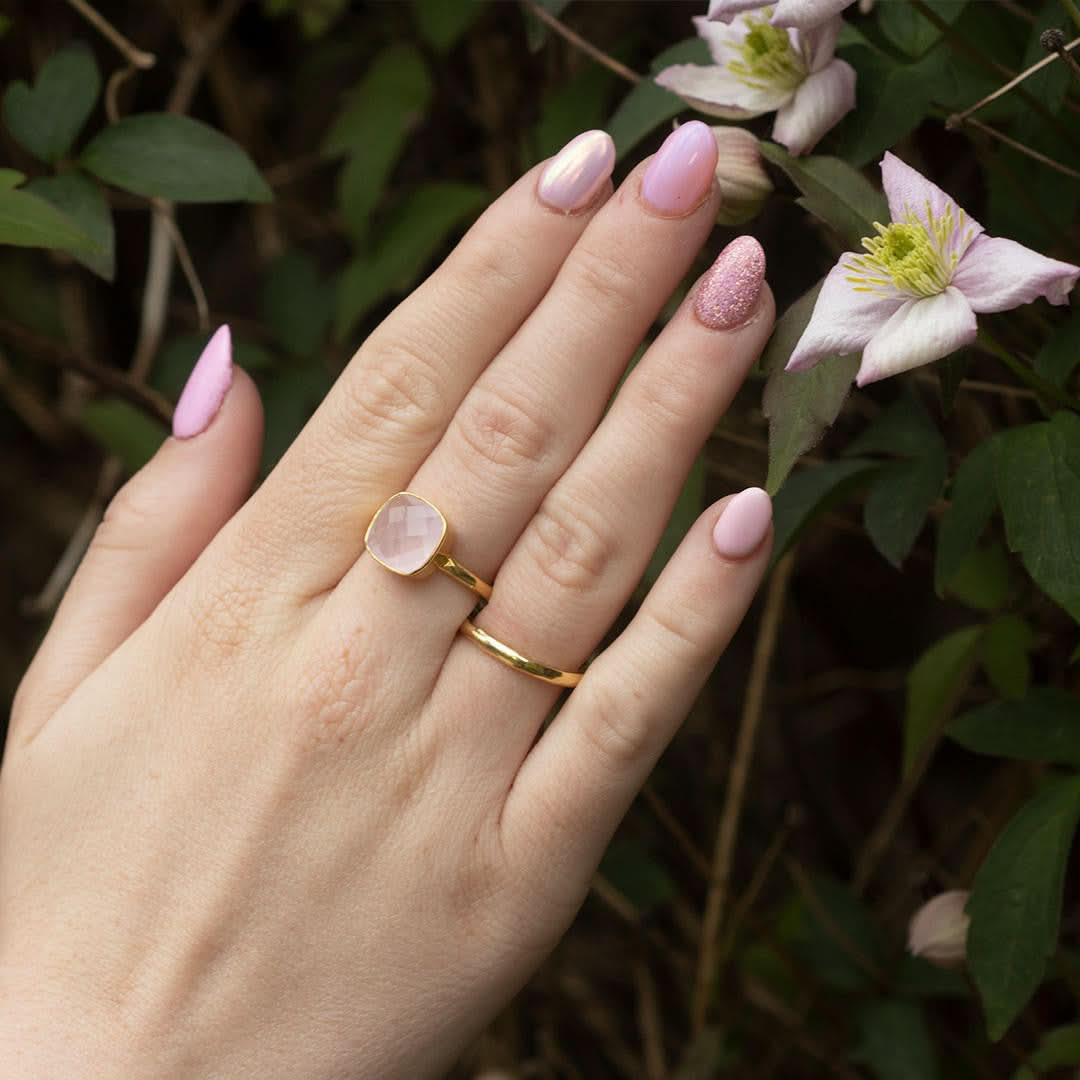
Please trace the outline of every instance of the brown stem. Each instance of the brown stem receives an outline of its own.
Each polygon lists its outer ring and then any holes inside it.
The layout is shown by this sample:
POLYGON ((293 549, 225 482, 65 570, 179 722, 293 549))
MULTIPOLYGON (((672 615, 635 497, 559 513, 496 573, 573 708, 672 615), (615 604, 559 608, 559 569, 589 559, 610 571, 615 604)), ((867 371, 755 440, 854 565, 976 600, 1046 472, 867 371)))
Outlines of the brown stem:
POLYGON ((969 118, 964 122, 998 140, 1029 157, 1042 163, 1051 168, 1075 179, 1080 179, 1080 171, 1075 170, 1004 134, 974 118, 969 118))
POLYGON ((533 15, 575 47, 632 84, 636 84, 642 81, 642 76, 600 49, 571 29, 534 0, 522 0, 533 15))
POLYGON ((37 334, 8 319, 0 319, 0 337, 13 347, 31 357, 60 368, 77 372, 89 378, 99 386, 135 405, 153 419, 166 425, 171 422, 172 406, 163 396, 123 371, 100 363, 81 354, 66 344, 37 334))
POLYGON ((68 4, 78 12, 83 18, 97 29, 125 58, 130 66, 144 71, 156 65, 156 56, 152 53, 146 52, 138 48, 85 0, 67 0, 68 4))
POLYGON ((724 805, 714 847, 712 875, 704 912, 699 961, 692 1007, 692 1027, 695 1035, 700 1035, 706 1025, 712 988, 715 983, 720 932, 728 901, 731 870, 739 824, 757 737, 764 709, 766 685, 778 639, 784 603, 794 563, 794 548, 782 558, 775 568, 769 583, 748 680, 737 740, 732 760, 724 805))

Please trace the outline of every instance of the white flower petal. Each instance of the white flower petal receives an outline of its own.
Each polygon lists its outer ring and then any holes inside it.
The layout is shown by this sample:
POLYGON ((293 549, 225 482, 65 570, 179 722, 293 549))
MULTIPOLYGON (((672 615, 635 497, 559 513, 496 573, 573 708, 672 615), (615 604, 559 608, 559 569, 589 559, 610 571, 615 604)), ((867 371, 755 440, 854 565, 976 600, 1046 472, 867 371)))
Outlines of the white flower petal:
POLYGON ((848 279, 851 273, 846 266, 848 259, 858 257, 846 252, 827 277, 817 300, 809 323, 786 365, 786 370, 806 370, 824 358, 833 355, 845 355, 859 352, 887 322, 892 315, 903 305, 907 298, 891 285, 883 287, 881 292, 858 291, 848 279))
POLYGON ((953 276, 951 284, 962 291, 976 313, 1000 312, 1031 302, 1042 295, 1052 304, 1062 305, 1068 303, 1068 296, 1080 276, 1080 267, 1048 258, 1012 240, 981 235, 968 249, 953 276))
POLYGON ((927 209, 938 220, 951 213, 955 227, 943 254, 946 266, 950 265, 953 255, 959 261, 974 240, 984 232, 983 226, 971 217, 945 192, 890 152, 886 152, 881 164, 883 186, 887 197, 892 221, 897 222, 917 220, 934 236, 927 209))
POLYGON ((804 30, 813 28, 840 14, 854 0, 779 0, 771 21, 775 26, 794 27, 804 30))
POLYGON ((731 25, 717 22, 711 22, 705 17, 695 16, 692 20, 698 34, 707 44, 713 61, 717 64, 724 66, 732 60, 738 58, 748 29, 743 20, 739 19, 731 25))
POLYGON ((738 14, 762 8, 768 4, 771 0, 710 0, 707 19, 711 21, 718 21, 724 23, 730 23, 738 14))
POLYGON ((942 358, 977 339, 977 324, 975 315, 963 294, 951 286, 942 293, 929 297, 909 300, 900 307, 866 345, 856 383, 861 386, 942 358))
POLYGON ((836 59, 823 70, 809 76, 799 86, 790 102, 778 112, 772 135, 774 140, 782 144, 794 155, 806 154, 855 104, 855 88, 856 74, 853 68, 844 61, 836 59))
POLYGON ((680 96, 696 109, 707 115, 736 119, 755 117, 781 108, 792 96, 792 90, 775 88, 757 89, 748 86, 721 66, 676 65, 663 70, 654 77, 656 83, 680 96))
POLYGON ((793 29, 789 31, 795 49, 801 56, 808 72, 813 73, 821 70, 832 61, 838 36, 843 24, 843 19, 835 17, 820 25, 806 30, 793 29))

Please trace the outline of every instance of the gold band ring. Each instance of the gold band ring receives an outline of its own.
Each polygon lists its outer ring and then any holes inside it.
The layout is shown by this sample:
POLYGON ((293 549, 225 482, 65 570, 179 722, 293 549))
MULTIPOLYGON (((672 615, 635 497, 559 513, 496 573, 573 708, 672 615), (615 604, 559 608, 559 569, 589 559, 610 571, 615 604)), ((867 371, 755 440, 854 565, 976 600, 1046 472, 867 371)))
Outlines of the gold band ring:
POLYGON ((571 688, 577 686, 584 674, 579 672, 567 672, 530 659, 493 637, 467 618, 462 624, 459 630, 492 656, 507 665, 526 674, 557 686, 571 688))
POLYGON ((491 586, 455 560, 446 549, 450 546, 450 529, 445 517, 432 503, 410 492, 398 492, 381 505, 366 530, 364 540, 367 551, 384 567, 399 575, 407 577, 425 577, 437 568, 478 595, 485 602, 491 597, 491 586))

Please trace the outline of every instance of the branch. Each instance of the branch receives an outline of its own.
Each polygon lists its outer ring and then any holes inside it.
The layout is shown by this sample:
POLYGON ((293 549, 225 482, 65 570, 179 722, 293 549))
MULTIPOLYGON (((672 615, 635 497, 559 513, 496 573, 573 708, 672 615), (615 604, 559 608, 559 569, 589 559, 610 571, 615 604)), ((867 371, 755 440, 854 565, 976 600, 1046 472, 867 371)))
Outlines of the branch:
POLYGON ((0 318, 0 338, 21 352, 59 368, 74 371, 90 379, 99 386, 135 405, 153 419, 167 426, 171 423, 172 406, 163 396, 122 370, 102 364, 81 354, 66 344, 37 334, 8 319, 0 318))
POLYGON ((156 64, 157 58, 153 53, 146 52, 138 48, 85 0, 67 0, 68 4, 78 12, 83 18, 97 29, 125 58, 130 66, 142 70, 148 70, 156 64))
POLYGON ((767 680, 778 639, 783 608, 794 563, 794 549, 781 559, 774 570, 769 584, 748 681, 736 745, 731 763, 725 801, 714 848, 712 878, 706 900, 701 940, 701 948, 692 1008, 692 1022, 695 1035, 699 1035, 706 1026, 710 994, 715 981, 720 931, 728 900, 731 870, 739 823, 757 736, 763 712, 767 680))
POLYGON ((523 0, 526 6, 534 16, 575 47, 630 83, 636 84, 642 81, 642 76, 600 49, 571 29, 548 11, 536 0, 523 0))

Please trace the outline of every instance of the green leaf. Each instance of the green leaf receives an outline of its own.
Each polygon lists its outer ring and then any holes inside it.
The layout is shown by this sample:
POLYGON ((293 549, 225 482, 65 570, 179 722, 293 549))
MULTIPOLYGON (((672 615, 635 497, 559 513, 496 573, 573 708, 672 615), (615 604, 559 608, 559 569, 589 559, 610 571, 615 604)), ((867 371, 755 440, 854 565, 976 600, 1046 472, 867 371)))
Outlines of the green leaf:
MULTIPOLYGON (((617 161, 623 157, 654 130, 688 108, 687 104, 682 98, 659 86, 649 77, 636 85, 620 103, 607 126, 607 130, 615 142, 617 161)), ((710 63, 708 48, 703 39, 695 37, 676 44, 658 55, 650 66, 653 74, 675 64, 693 63, 706 65, 710 63)))
POLYGON ((864 509, 864 524, 875 547, 895 568, 900 569, 922 529, 929 511, 941 492, 946 478, 947 462, 944 447, 930 443, 924 456, 908 460, 893 461, 885 465, 874 478, 864 509))
POLYGON ((1029 655, 1036 645, 1036 636, 1030 625, 1022 616, 1015 614, 1006 614, 990 622, 986 629, 982 645, 982 664, 992 685, 1002 697, 1015 700, 1023 697, 1027 691, 1031 675, 1029 655))
POLYGON ((1010 588, 1010 560, 1002 544, 995 541, 984 546, 974 548, 967 553, 954 573, 947 583, 947 590, 964 604, 977 610, 987 612, 997 612, 1007 600, 1010 588))
POLYGON ((33 90, 22 80, 11 83, 3 94, 2 109, 4 121, 11 134, 21 146, 39 160, 53 164, 68 154, 94 106, 100 90, 100 75, 92 53, 85 47, 75 45, 64 48, 51 55, 38 73, 33 90))
POLYGON ((921 1007, 915 1002, 897 999, 866 1001, 858 1007, 859 1043, 850 1056, 852 1061, 868 1066, 877 1080, 934 1080, 938 1075, 938 1066, 921 1007))
POLYGON ((409 138, 429 106, 433 89, 428 69, 420 53, 411 44, 395 43, 379 54, 359 84, 347 95, 345 103, 333 122, 323 144, 323 153, 328 156, 349 155, 349 159, 339 179, 338 191, 341 208, 354 238, 362 237, 369 227, 371 214, 381 198, 387 182, 409 138))
POLYGON ((950 504, 940 522, 935 559, 935 591, 942 597, 946 585, 956 573, 965 557, 977 542, 989 521, 997 504, 997 495, 994 474, 994 453, 990 442, 978 445, 962 462, 955 473, 950 494, 950 504))
POLYGON ((263 10, 271 17, 278 17, 291 11, 298 17, 303 35, 310 39, 321 37, 337 20, 348 6, 348 0, 263 0, 263 10))
POLYGON ((907 387, 896 400, 879 414, 846 448, 845 453, 852 456, 879 453, 915 458, 925 455, 929 446, 945 447, 941 435, 919 397, 907 387))
POLYGON ((26 179, 25 174, 13 169, 4 168, 0 168, 0 190, 6 190, 15 188, 22 184, 26 179))
POLYGON ((489 200, 488 191, 475 185, 436 182, 422 185, 414 189, 399 206, 377 248, 372 254, 359 256, 346 268, 338 282, 335 325, 338 338, 344 338, 362 317, 387 296, 407 292, 453 231, 470 218, 489 200))
POLYGON ((900 956, 894 971, 891 986, 897 994, 903 996, 930 997, 965 998, 970 996, 970 988, 961 970, 944 969, 920 957, 915 956, 905 951, 900 956))
POLYGON ((1040 1070, 1048 1070, 1065 1066, 1080 1065, 1080 1023, 1073 1023, 1056 1028, 1044 1033, 1037 1048, 1030 1054, 1028 1061, 1031 1066, 1040 1070))
MULTIPOLYGON (((881 29, 894 44, 913 57, 920 57, 941 38, 941 31, 915 8, 907 3, 886 2, 878 6, 878 22, 881 29)), ((952 24, 962 13, 966 0, 927 0, 928 6, 947 23, 952 24)))
POLYGON ((123 118, 99 132, 84 150, 80 160, 84 168, 105 182, 134 193, 184 203, 208 203, 237 201, 268 202, 273 198, 270 188, 244 150, 221 132, 189 117, 167 113, 143 113, 123 118))
POLYGON ((704 499, 705 468, 703 455, 699 455, 689 474, 666 526, 658 546, 645 572, 644 582, 651 585, 659 576, 690 528, 702 511, 704 499))
POLYGON ((1055 688, 1035 687, 1021 700, 992 702, 964 713, 951 724, 947 732, 949 737, 973 752, 1002 757, 1059 764, 1080 764, 1080 697, 1055 688))
POLYGON ((413 15, 422 38, 440 54, 450 50, 471 26, 483 9, 484 0, 455 0, 449 3, 445 0, 412 0, 413 15))
POLYGON ((784 368, 809 321, 821 287, 820 283, 791 306, 778 321, 761 360, 761 367, 768 375, 763 395, 763 412, 769 420, 769 467, 766 488, 772 495, 777 492, 800 457, 817 443, 826 429, 833 423, 847 397, 859 364, 859 356, 829 357, 805 372, 785 372, 784 368))
POLYGON ((1033 366, 1038 374, 1059 386, 1065 386, 1076 367, 1080 362, 1080 307, 1074 307, 1068 318, 1057 327, 1053 335, 1035 357, 1033 366))
POLYGON ((1064 411, 1055 413, 1051 420, 1008 430, 993 439, 995 474, 1010 549, 1018 554, 1034 582, 1080 622, 1080 416, 1064 411))
POLYGON ((776 562, 794 541, 815 515, 843 501, 866 481, 880 467, 877 462, 861 459, 849 459, 830 462, 790 475, 773 499, 774 543, 772 563, 776 562))
POLYGON ((261 308, 263 317, 284 349, 293 355, 301 358, 314 356, 324 341, 333 316, 334 301, 332 289, 320 274, 313 260, 301 251, 287 250, 272 265, 263 284, 261 308))
POLYGON ((82 424, 104 448, 120 457, 129 472, 135 473, 152 458, 166 436, 164 428, 140 410, 126 401, 118 399, 106 399, 89 403, 84 409, 82 415, 82 424))
POLYGON ((43 198, 21 189, 0 188, 0 243, 14 246, 47 248, 88 255, 102 254, 102 249, 74 221, 43 198))
POLYGON ((794 157, 777 144, 764 142, 761 146, 762 155, 782 169, 804 195, 798 202, 815 216, 835 230, 849 250, 861 251, 861 238, 875 235, 872 223, 890 221, 886 199, 879 189, 848 163, 838 158, 824 156, 794 157))
POLYGON ((77 247, 70 250, 70 254, 90 270, 107 281, 112 281, 115 273, 115 244, 113 218, 103 192, 97 184, 79 172, 71 171, 56 176, 33 179, 24 189, 46 200, 66 215, 92 242, 99 250, 91 254, 77 247))
POLYGON ((1004 1035, 1037 988, 1056 949, 1066 865, 1080 809, 1080 777, 1050 779, 1013 817, 994 845, 975 878, 967 910, 971 918, 968 940, 968 966, 983 1001, 989 1037, 996 1042, 1004 1035))
POLYGON ((903 770, 906 774, 917 757, 925 741, 955 709, 973 671, 983 631, 982 626, 972 626, 951 633, 926 650, 912 669, 907 680, 907 700, 904 730, 903 770))

